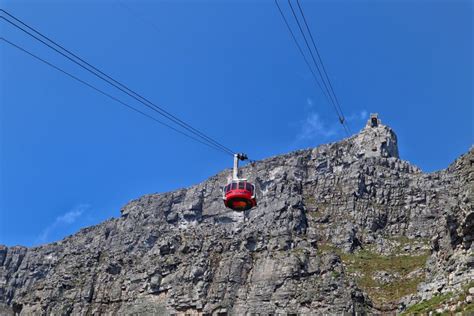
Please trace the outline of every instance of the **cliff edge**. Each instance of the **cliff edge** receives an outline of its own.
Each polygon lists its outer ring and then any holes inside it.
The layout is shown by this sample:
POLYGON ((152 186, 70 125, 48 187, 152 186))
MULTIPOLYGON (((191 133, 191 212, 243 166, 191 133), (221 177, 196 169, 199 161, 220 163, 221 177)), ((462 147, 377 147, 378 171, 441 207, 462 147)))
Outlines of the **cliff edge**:
POLYGON ((473 250, 474 220, 472 187, 474 152, 473 148, 444 170, 427 174, 399 157, 396 135, 375 116, 370 119, 365 128, 356 135, 338 142, 267 159, 245 166, 242 172, 256 185, 258 206, 244 213, 233 212, 223 206, 221 189, 231 170, 226 170, 195 186, 167 193, 146 195, 125 205, 119 217, 85 229, 58 242, 32 248, 0 246, 0 314, 34 315, 211 314, 290 314, 393 313, 421 309, 420 302, 433 302, 433 308, 467 310, 472 309, 472 298, 460 295, 472 286, 474 261, 473 250))

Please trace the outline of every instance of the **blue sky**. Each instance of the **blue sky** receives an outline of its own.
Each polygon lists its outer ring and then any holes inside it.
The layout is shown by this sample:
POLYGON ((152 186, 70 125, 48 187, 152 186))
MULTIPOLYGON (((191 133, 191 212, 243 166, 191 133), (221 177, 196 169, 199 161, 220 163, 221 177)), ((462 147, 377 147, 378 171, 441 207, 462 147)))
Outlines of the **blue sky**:
MULTIPOLYGON (((35 27, 111 75, 232 149, 257 159, 342 139, 344 135, 333 111, 314 84, 272 1, 56 1, 1 0, 0 6, 35 27)), ((35 245, 60 239, 83 227, 117 216, 125 203, 144 194, 168 191, 198 183, 232 164, 230 157, 192 141, 141 116, 0 42, 0 245, 35 245)), ((301 1, 335 89, 353 132, 362 129, 368 113, 379 112, 383 122, 391 126, 398 135, 401 157, 428 171, 445 168, 457 157, 468 150, 473 142, 473 9, 471 1, 301 1)), ((132 101, 1 21, 0 32, 5 37, 128 102, 132 101)), ((282 0, 282 8, 289 14, 287 2, 282 0)))

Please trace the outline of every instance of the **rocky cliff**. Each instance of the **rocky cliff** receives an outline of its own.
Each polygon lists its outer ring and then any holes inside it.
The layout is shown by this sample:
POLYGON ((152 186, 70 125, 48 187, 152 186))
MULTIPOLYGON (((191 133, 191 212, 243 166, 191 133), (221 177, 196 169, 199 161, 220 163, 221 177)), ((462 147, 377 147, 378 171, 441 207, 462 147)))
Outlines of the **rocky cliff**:
POLYGON ((0 246, 0 314, 40 315, 207 314, 219 315, 234 314, 294 314, 389 313, 430 310, 472 310, 472 285, 474 261, 473 250, 474 221, 472 184, 474 153, 472 149, 443 171, 427 174, 398 157, 397 139, 393 131, 378 120, 371 120, 359 134, 342 141, 267 159, 245 166, 242 171, 256 186, 259 206, 245 213, 237 213, 224 208, 220 191, 231 171, 227 170, 196 186, 167 193, 144 196, 127 204, 121 211, 121 216, 82 230, 58 242, 34 248, 0 246))

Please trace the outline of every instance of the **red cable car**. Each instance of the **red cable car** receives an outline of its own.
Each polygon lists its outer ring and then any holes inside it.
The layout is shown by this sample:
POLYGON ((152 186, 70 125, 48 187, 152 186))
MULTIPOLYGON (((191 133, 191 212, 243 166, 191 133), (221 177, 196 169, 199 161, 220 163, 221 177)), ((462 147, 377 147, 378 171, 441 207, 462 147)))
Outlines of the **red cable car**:
POLYGON ((238 179, 238 160, 246 160, 247 156, 244 154, 235 154, 234 159, 233 178, 223 189, 223 198, 225 206, 236 211, 245 211, 250 209, 256 206, 255 186, 246 179, 238 179))

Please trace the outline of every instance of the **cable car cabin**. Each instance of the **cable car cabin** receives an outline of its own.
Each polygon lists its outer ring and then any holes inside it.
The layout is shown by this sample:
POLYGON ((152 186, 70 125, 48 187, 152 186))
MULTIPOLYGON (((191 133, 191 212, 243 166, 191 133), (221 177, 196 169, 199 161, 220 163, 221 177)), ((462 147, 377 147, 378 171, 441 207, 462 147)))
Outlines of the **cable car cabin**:
POLYGON ((244 180, 233 180, 232 182, 226 185, 223 189, 223 197, 225 206, 231 209, 238 211, 245 211, 250 209, 256 206, 255 189, 254 185, 244 180))
POLYGON ((250 209, 256 206, 255 186, 249 182, 244 178, 239 178, 238 168, 238 164, 239 160, 244 160, 248 159, 247 156, 248 155, 235 153, 234 156, 234 162, 232 175, 232 179, 223 189, 223 198, 225 206, 233 210, 238 211, 245 211, 250 209))

